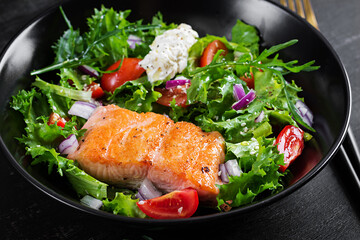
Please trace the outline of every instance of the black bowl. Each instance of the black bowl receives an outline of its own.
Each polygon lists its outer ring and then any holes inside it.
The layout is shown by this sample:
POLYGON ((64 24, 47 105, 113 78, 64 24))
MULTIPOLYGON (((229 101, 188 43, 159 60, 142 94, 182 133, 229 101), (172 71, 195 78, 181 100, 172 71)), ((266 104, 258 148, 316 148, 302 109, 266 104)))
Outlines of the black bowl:
MULTIPOLYGON (((1 113, 0 124, 1 144, 2 150, 13 165, 28 181, 52 197, 70 206, 92 214, 132 225, 163 226, 176 226, 196 223, 211 222, 228 219, 267 205, 276 201, 290 194, 314 177, 335 154, 343 140, 349 123, 351 107, 351 97, 349 81, 345 70, 334 50, 320 33, 305 21, 291 12, 271 2, 256 0, 241 0, 225 1, 220 4, 216 1, 196 1, 184 0, 178 4, 165 0, 147 0, 117 1, 102 1, 106 7, 113 7, 118 10, 132 9, 131 20, 142 18, 148 22, 156 12, 161 11, 166 21, 179 23, 184 22, 189 24, 202 36, 207 33, 230 38, 231 29, 238 18, 258 28, 262 39, 262 47, 267 47, 293 39, 299 39, 298 44, 282 51, 281 58, 285 60, 298 59, 301 64, 313 60, 322 67, 317 71, 290 75, 286 79, 294 79, 304 90, 302 94, 315 116, 314 127, 316 131, 314 138, 306 147, 300 159, 295 162, 290 168, 293 177, 291 182, 282 192, 258 201, 250 205, 238 208, 226 213, 207 213, 187 219, 173 220, 161 220, 129 218, 91 209, 80 204, 73 192, 59 177, 48 175, 44 168, 30 166, 28 158, 24 157, 24 147, 18 144, 15 138, 21 136, 24 124, 19 114, 9 108, 9 100, 21 89, 28 88, 33 80, 29 74, 31 70, 41 68, 53 62, 53 56, 51 46, 62 34, 66 26, 58 9, 51 9, 22 30, 9 44, 1 56, 0 67, 0 109, 1 113)), ((92 14, 94 7, 101 7, 97 0, 90 1, 68 1, 63 7, 74 27, 86 31, 86 18, 92 14)))

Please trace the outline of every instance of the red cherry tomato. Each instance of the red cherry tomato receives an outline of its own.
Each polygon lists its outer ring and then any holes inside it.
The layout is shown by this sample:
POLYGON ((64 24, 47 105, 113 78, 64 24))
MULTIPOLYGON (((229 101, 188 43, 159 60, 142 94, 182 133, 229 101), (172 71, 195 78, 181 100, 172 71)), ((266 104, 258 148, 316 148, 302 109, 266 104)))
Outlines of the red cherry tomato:
POLYGON ((225 56, 228 52, 228 50, 224 43, 223 43, 219 40, 215 40, 209 44, 208 45, 204 50, 204 51, 200 59, 200 67, 203 67, 209 65, 213 59, 215 54, 220 50, 224 50, 224 52, 220 55, 225 56))
POLYGON ((277 145, 278 150, 280 153, 284 153, 284 161, 285 165, 281 165, 279 168, 280 171, 284 172, 291 163, 301 154, 304 147, 304 142, 303 137, 304 133, 301 129, 291 125, 287 125, 289 126, 285 126, 278 136, 275 143, 279 145, 277 145))
POLYGON ((189 188, 181 190, 177 190, 159 197, 138 202, 137 204, 140 209, 148 216, 157 219, 163 219, 186 218, 191 217, 196 211, 199 204, 198 194, 196 190, 189 188))
POLYGON ((47 123, 49 125, 55 124, 56 123, 58 127, 64 128, 65 126, 66 121, 63 117, 62 119, 59 114, 53 112, 53 113, 50 114, 49 119, 47 123))
POLYGON ((104 73, 101 79, 101 87, 105 90, 109 92, 112 92, 117 88, 125 83, 125 82, 137 79, 144 73, 145 69, 144 69, 138 64, 141 60, 142 59, 134 58, 124 58, 123 61, 120 60, 115 63, 108 68, 107 71, 111 71, 117 69, 121 63, 122 61, 122 64, 119 70, 115 72, 111 73, 104 73))
POLYGON ((93 82, 92 83, 84 88, 85 91, 92 91, 92 98, 96 99, 101 98, 104 94, 104 92, 100 85, 100 84, 93 82))
POLYGON ((176 105, 183 107, 186 107, 187 105, 187 95, 186 90, 189 86, 189 84, 187 84, 185 85, 179 86, 168 89, 164 88, 155 88, 155 91, 159 92, 163 95, 157 100, 157 104, 158 103, 165 106, 170 106, 171 100, 172 102, 174 98, 176 102, 176 105))
POLYGON ((242 80, 245 82, 246 82, 247 86, 250 88, 254 89, 254 76, 252 72, 251 72, 249 77, 248 73, 245 73, 245 75, 239 78, 242 80))

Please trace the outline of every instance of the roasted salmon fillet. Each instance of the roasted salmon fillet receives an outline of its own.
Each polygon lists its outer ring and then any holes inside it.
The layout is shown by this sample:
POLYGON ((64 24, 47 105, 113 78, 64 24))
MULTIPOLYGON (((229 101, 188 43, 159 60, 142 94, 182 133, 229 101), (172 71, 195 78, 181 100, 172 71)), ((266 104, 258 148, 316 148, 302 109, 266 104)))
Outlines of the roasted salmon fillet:
POLYGON ((84 171, 102 181, 119 186, 137 189, 146 177, 159 189, 166 192, 192 187, 198 191, 199 201, 213 203, 219 191, 215 184, 222 183, 218 175, 219 164, 224 162, 225 141, 219 132, 206 133, 192 123, 184 122, 175 123, 167 116, 150 112, 140 114, 114 105, 98 107, 83 127, 88 130, 80 140, 78 149, 73 153, 68 155, 69 159, 76 160, 84 171))

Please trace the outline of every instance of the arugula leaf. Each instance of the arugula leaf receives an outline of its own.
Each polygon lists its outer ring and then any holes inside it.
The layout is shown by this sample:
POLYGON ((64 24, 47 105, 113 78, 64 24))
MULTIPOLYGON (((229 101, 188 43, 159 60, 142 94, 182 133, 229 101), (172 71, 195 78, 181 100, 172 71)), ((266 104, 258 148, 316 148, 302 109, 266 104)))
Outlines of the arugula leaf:
POLYGON ((78 30, 74 30, 69 20, 66 16, 61 6, 59 8, 67 24, 69 29, 65 31, 63 35, 58 41, 52 48, 53 48, 56 54, 56 55, 54 63, 60 63, 73 58, 79 57, 82 52, 84 49, 85 45, 83 37, 80 35, 80 31, 78 30))
POLYGON ((94 15, 90 18, 88 18, 88 25, 90 30, 86 33, 85 37, 87 44, 88 48, 84 52, 83 57, 89 54, 91 58, 99 58, 99 62, 100 66, 108 66, 122 58, 127 56, 127 49, 128 45, 127 40, 128 35, 124 33, 124 28, 129 26, 130 22, 125 19, 130 15, 130 10, 123 11, 117 12, 112 8, 108 9, 103 6, 100 11, 96 9, 94 15), (103 44, 97 44, 101 42, 103 44))
POLYGON ((296 92, 301 90, 294 83, 291 85, 287 83, 283 76, 283 74, 294 71, 295 73, 301 71, 310 71, 318 69, 318 66, 312 66, 315 61, 311 61, 302 65, 296 66, 297 61, 291 61, 287 63, 278 60, 278 55, 276 55, 274 59, 268 59, 268 57, 285 48, 295 44, 298 40, 292 40, 285 43, 274 46, 269 49, 265 49, 258 57, 251 61, 229 61, 213 62, 206 66, 189 72, 189 75, 193 77, 192 85, 188 90, 188 103, 192 104, 198 101, 206 103, 210 85, 214 81, 215 81, 222 69, 228 69, 230 70, 237 66, 248 67, 246 68, 255 67, 265 72, 264 74, 257 74, 257 78, 260 82, 255 81, 255 89, 260 91, 260 96, 262 93, 266 104, 273 103, 272 107, 277 107, 281 104, 281 109, 288 109, 296 121, 312 131, 316 131, 314 129, 303 121, 299 114, 295 104, 297 97, 296 92), (264 82, 265 79, 271 79, 270 85, 264 82), (267 100, 269 98, 276 101, 270 102, 267 100), (276 82, 276 77, 280 82, 280 84, 276 82), (282 93, 285 97, 280 97, 282 93), (261 63, 263 61, 266 63, 261 63))
POLYGON ((232 72, 221 68, 213 68, 203 73, 197 74, 194 75, 191 81, 191 86, 187 90, 187 100, 188 104, 193 104, 199 102, 207 104, 209 100, 213 100, 221 96, 227 99, 230 88, 229 89, 230 85, 241 82, 232 72), (222 84, 226 84, 226 90, 220 85, 219 80, 222 84), (220 95, 217 95, 217 93, 220 89, 220 95), (217 89, 214 89, 214 86, 218 86, 217 89))
POLYGON ((295 121, 302 125, 308 129, 314 132, 315 132, 315 129, 308 125, 303 119, 300 115, 299 111, 295 106, 294 102, 292 101, 291 96, 287 90, 286 85, 287 87, 287 83, 286 81, 280 72, 276 71, 274 71, 281 81, 284 87, 284 91, 286 99, 288 103, 288 106, 293 117, 295 121))
POLYGON ((67 23, 69 28, 54 47, 56 58, 54 64, 41 69, 32 71, 30 75, 36 75, 63 68, 71 68, 86 64, 100 70, 106 68, 115 62, 129 55, 129 51, 134 56, 141 54, 143 58, 149 51, 149 45, 155 37, 155 35, 168 29, 176 27, 175 24, 166 25, 162 20, 162 14, 157 14, 153 19, 153 24, 143 25, 141 20, 134 23, 128 21, 127 18, 131 11, 127 10, 118 12, 111 8, 106 8, 102 6, 101 10, 95 9, 94 15, 88 19, 89 31, 81 35, 78 30, 74 30, 70 22, 61 8, 64 18, 67 23), (131 50, 127 42, 128 36, 136 32, 145 41, 135 50, 131 50))
POLYGON ((283 49, 295 44, 299 40, 290 40, 290 41, 280 44, 273 46, 269 49, 265 49, 259 56, 254 59, 250 61, 224 61, 210 64, 204 67, 196 69, 188 73, 191 77, 198 73, 221 67, 230 68, 234 66, 242 66, 255 67, 263 70, 266 69, 273 70, 277 69, 277 72, 284 73, 281 67, 285 67, 289 72, 293 71, 296 73, 300 71, 313 71, 319 69, 319 66, 312 66, 316 61, 311 61, 302 65, 294 66, 298 61, 291 61, 287 63, 280 61, 275 57, 272 61, 268 59, 268 57, 283 49), (263 60, 266 64, 262 63, 263 60))

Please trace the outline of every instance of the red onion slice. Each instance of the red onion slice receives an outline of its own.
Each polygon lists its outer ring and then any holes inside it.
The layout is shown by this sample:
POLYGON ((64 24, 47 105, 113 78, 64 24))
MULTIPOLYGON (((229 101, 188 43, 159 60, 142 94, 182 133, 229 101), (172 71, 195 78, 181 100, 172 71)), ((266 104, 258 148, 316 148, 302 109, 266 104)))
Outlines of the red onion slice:
POLYGON ((135 194, 135 197, 139 199, 139 201, 142 201, 147 200, 140 194, 142 193, 138 192, 135 194))
POLYGON ((313 114, 306 104, 300 100, 297 100, 295 107, 299 110, 298 112, 302 118, 304 122, 308 124, 310 126, 312 126, 313 122, 313 114))
POLYGON ((261 122, 263 121, 261 120, 263 120, 265 116, 264 111, 261 111, 259 115, 258 116, 254 121, 258 123, 261 122))
POLYGON ((225 164, 220 164, 219 167, 220 172, 219 170, 220 177, 222 181, 222 182, 227 183, 229 183, 228 173, 226 169, 225 164))
POLYGON ((79 70, 84 73, 92 77, 98 78, 99 77, 99 73, 94 69, 89 66, 85 65, 81 65, 78 67, 78 71, 79 70))
POLYGON ((78 148, 79 144, 75 135, 73 134, 72 134, 66 138, 66 139, 61 142, 58 148, 59 148, 59 152, 62 154, 67 155, 72 153, 78 148))
POLYGON ((97 106, 95 104, 87 102, 80 101, 76 101, 72 106, 68 112, 68 114, 78 116, 87 119, 91 116, 94 110, 95 110, 97 106))
POLYGON ((235 160, 228 160, 225 164, 226 169, 229 175, 232 176, 240 176, 242 172, 238 163, 237 160, 233 159, 235 160))
POLYGON ((92 98, 91 99, 89 102, 97 106, 97 107, 105 105, 101 102, 103 101, 94 100, 96 99, 92 98))
POLYGON ((156 188, 149 179, 146 178, 142 183, 138 191, 140 200, 145 200, 150 199, 161 196, 162 194, 161 192, 156 189, 156 188), (142 197, 143 199, 140 198, 142 197))
POLYGON ((243 87, 242 84, 235 84, 233 87, 233 93, 234 97, 236 100, 237 101, 238 101, 244 97, 245 96, 245 92, 243 87))
POLYGON ((177 79, 173 80, 170 80, 166 82, 166 87, 164 88, 168 89, 183 85, 188 84, 191 82, 189 79, 177 79))
POLYGON ((141 44, 142 42, 140 37, 133 35, 129 35, 128 39, 127 40, 128 43, 130 48, 133 49, 135 49, 136 45, 137 44, 141 44))
POLYGON ((219 165, 219 175, 223 183, 229 183, 229 176, 238 176, 238 177, 243 173, 236 159, 232 160, 228 160, 226 163, 222 164, 219 165))
POLYGON ((87 195, 80 199, 80 201, 81 203, 91 208, 99 210, 102 207, 103 203, 102 201, 93 197, 89 195, 87 195))
POLYGON ((246 107, 249 104, 254 100, 256 96, 255 91, 254 91, 251 89, 246 95, 234 104, 233 104, 232 108, 236 111, 246 107))

